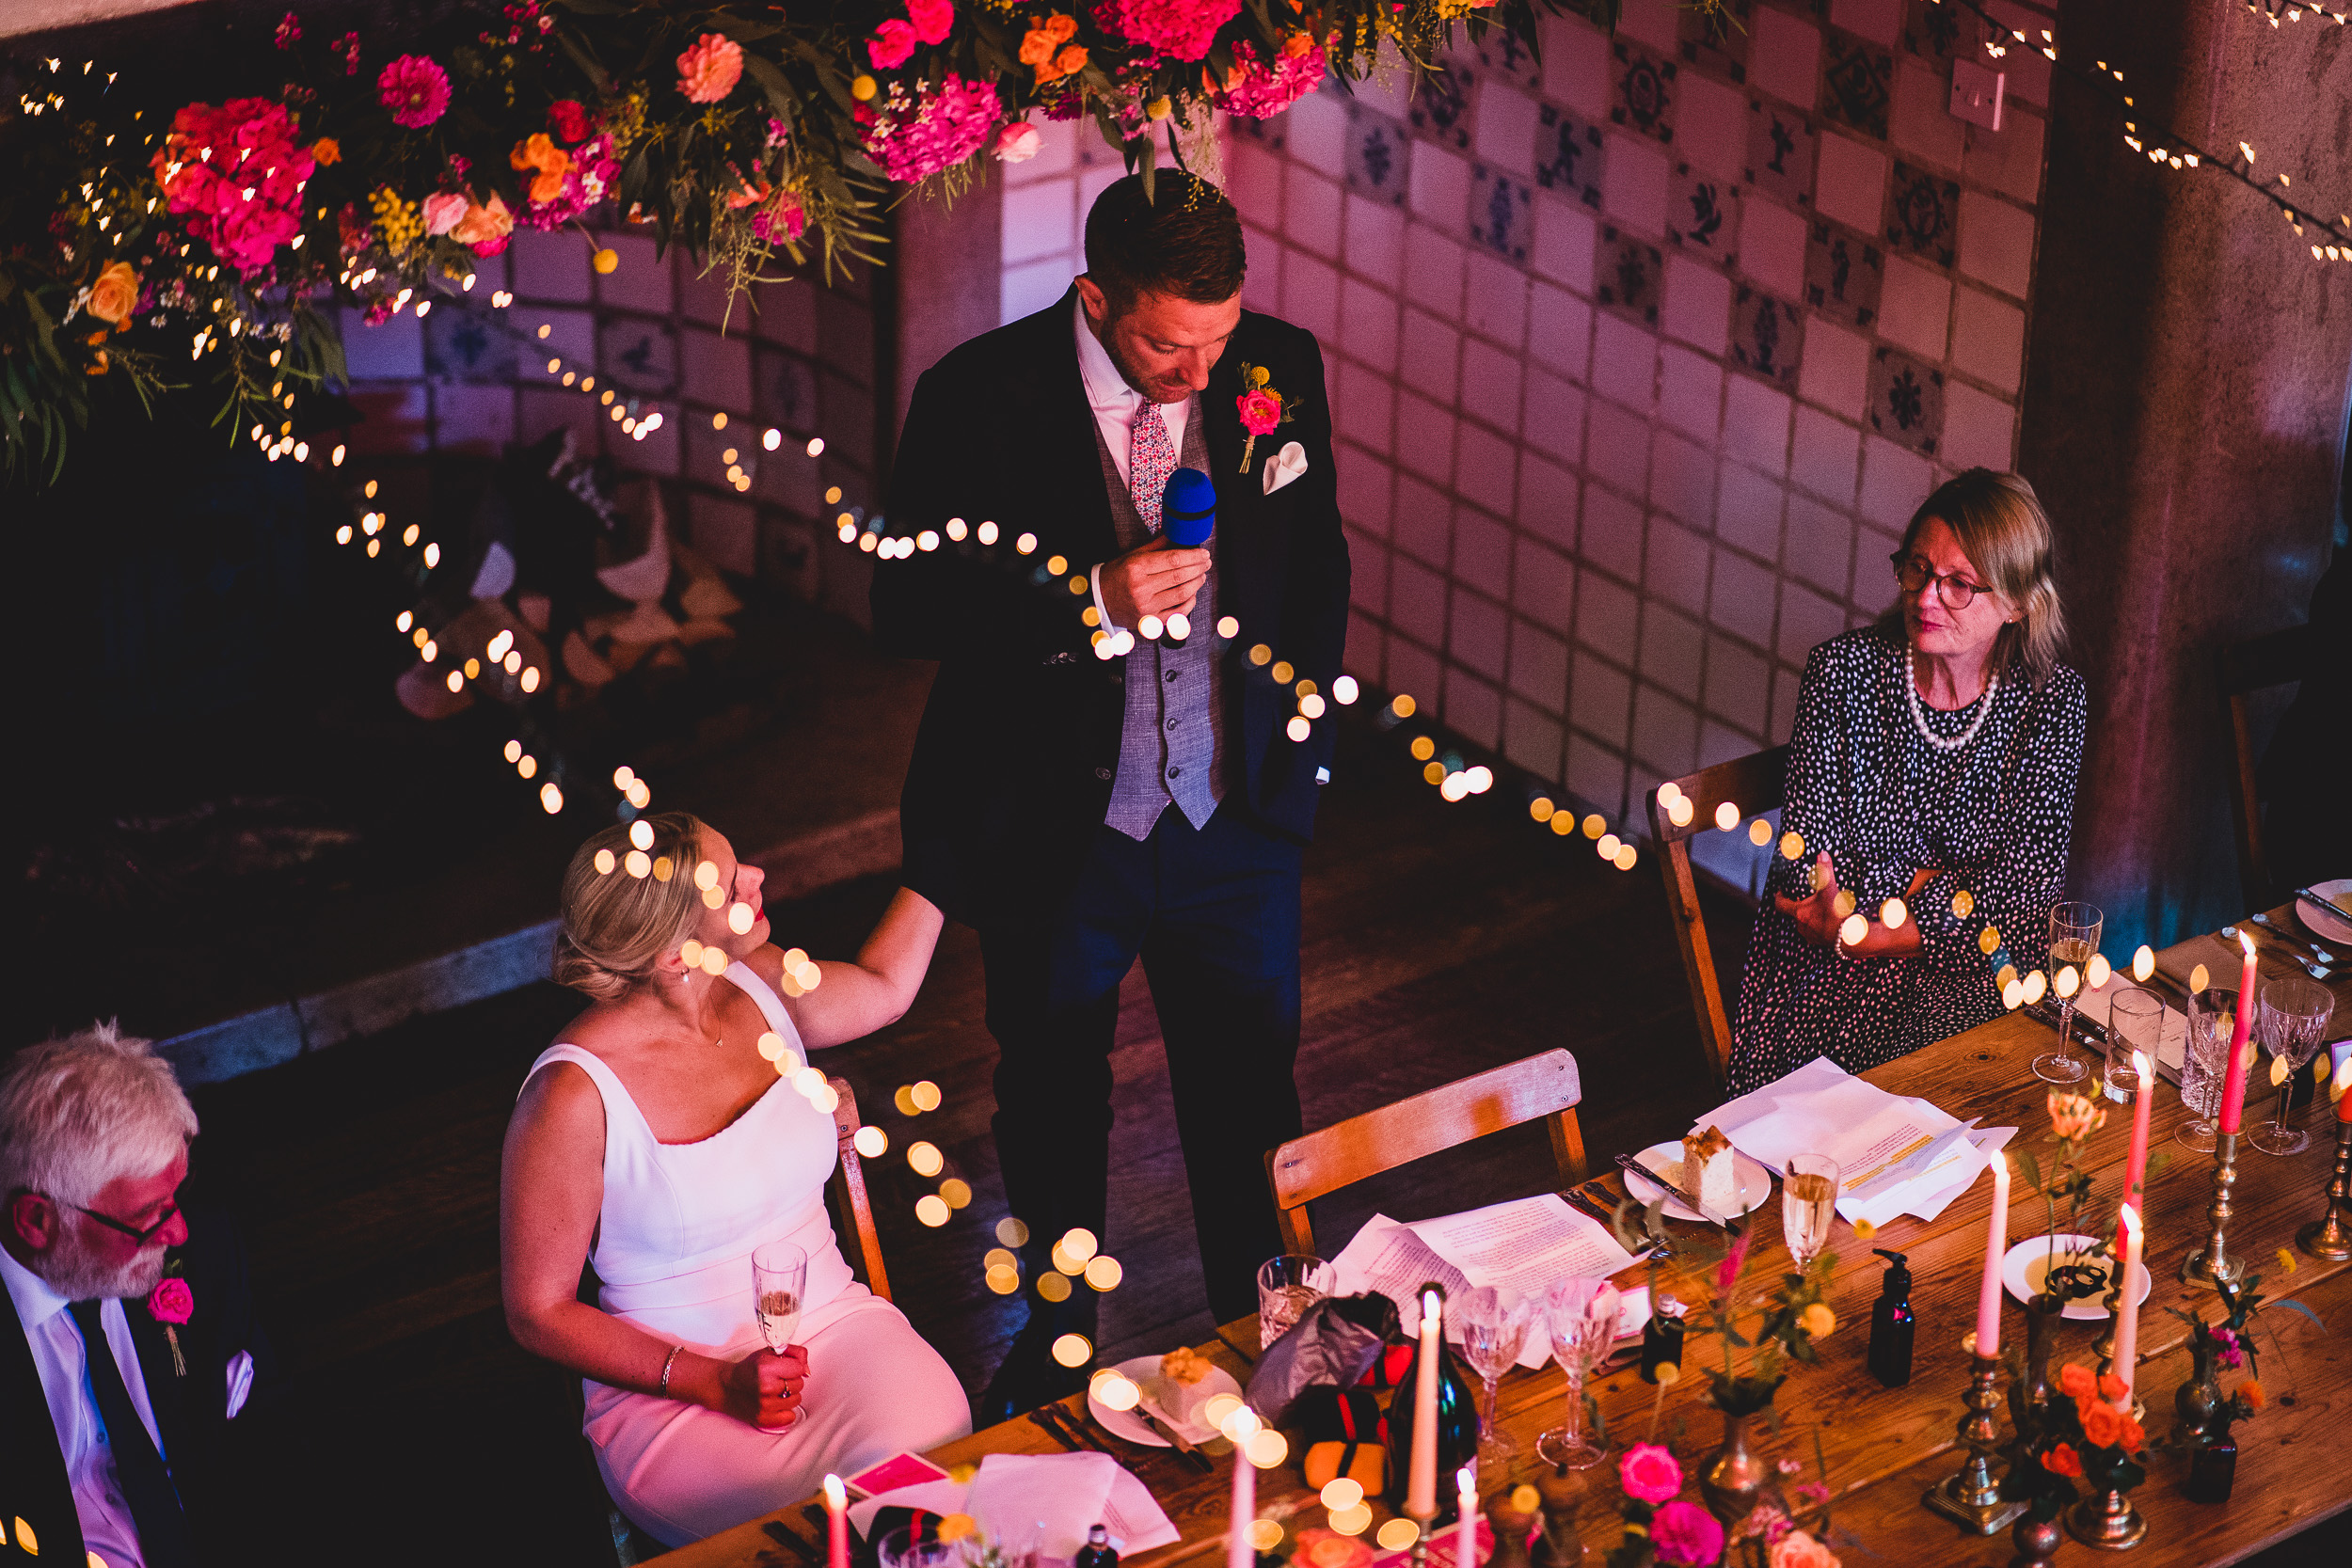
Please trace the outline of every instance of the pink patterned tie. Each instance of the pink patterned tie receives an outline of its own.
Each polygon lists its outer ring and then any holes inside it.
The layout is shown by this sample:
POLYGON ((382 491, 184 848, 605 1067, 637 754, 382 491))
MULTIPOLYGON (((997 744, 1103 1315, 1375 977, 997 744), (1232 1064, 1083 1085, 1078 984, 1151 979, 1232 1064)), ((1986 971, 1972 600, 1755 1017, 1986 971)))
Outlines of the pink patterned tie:
POLYGON ((1163 497, 1167 482, 1177 467, 1177 457, 1159 406, 1147 401, 1136 417, 1132 429, 1129 473, 1131 494, 1136 511, 1149 533, 1156 535, 1162 525, 1163 497))

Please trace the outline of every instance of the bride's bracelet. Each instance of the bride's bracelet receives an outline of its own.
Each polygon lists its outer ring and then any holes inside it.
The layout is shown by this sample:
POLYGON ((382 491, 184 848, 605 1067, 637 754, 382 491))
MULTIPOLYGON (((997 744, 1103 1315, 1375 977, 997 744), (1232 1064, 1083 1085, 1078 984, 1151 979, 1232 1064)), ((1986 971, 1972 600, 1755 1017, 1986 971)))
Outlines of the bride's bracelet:
POLYGON ((659 1383, 659 1391, 665 1398, 670 1396, 670 1382, 675 1362, 685 1347, 679 1343, 671 1348, 665 1360, 659 1383))

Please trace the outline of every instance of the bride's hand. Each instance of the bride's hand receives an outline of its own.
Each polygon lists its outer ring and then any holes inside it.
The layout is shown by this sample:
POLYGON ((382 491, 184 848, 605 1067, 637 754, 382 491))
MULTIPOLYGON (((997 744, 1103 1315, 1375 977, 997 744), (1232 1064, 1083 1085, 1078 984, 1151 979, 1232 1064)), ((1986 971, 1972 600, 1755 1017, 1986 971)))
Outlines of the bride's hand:
POLYGON ((769 1430, 782 1430, 797 1425, 802 1418, 803 1392, 808 1370, 805 1348, 795 1345, 779 1354, 764 1347, 723 1369, 720 1380, 721 1409, 749 1425, 769 1430))

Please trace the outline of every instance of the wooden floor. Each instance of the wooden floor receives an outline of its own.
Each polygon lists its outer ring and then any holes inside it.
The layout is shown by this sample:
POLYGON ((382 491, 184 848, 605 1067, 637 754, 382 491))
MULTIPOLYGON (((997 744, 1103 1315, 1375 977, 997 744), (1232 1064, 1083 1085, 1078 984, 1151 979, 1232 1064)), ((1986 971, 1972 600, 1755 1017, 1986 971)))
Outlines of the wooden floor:
MULTIPOLYGON (((289 1556, 332 1541, 339 1560, 595 1563, 601 1507, 580 1443, 570 1380, 511 1344, 497 1307, 496 1189, 500 1138, 524 1068, 578 1008, 549 985, 423 1021, 269 1072, 200 1090, 196 1183, 244 1216, 263 1306, 291 1370, 301 1453, 288 1478, 289 1556)), ((1441 804, 1391 736, 1348 731, 1307 875, 1305 921, 1306 1034, 1298 1074, 1311 1127, 1546 1048, 1569 1046, 1583 1070, 1585 1140, 1597 1160, 1681 1130, 1708 1101, 1708 1085, 1654 864, 1621 873, 1533 824, 1516 800, 1441 804)), ((992 1065, 977 942, 951 929, 914 1010, 894 1029, 828 1055, 899 1149, 916 1136, 937 1143, 977 1195, 945 1230, 926 1230, 913 1216, 922 1184, 895 1157, 871 1166, 898 1300, 973 1389, 983 1384, 1021 1318, 1018 1305, 985 1291, 981 1259, 1004 1207, 988 1131, 992 1065), (890 1105, 894 1088, 920 1077, 940 1084, 942 1108, 911 1123, 890 1105)), ((1209 1334, 1156 1022, 1138 970, 1120 1013, 1108 1250, 1125 1265, 1125 1283, 1102 1304, 1104 1355, 1159 1351, 1209 1334)), ((1549 1164, 1537 1127, 1424 1162, 1317 1206, 1316 1227, 1334 1248, 1372 1211, 1416 1218, 1534 1191, 1549 1164)), ((778 939, 834 955, 850 950, 891 891, 882 880, 849 885, 774 911, 778 939)), ((1727 905, 1713 912, 1737 958, 1745 921, 1727 905)))

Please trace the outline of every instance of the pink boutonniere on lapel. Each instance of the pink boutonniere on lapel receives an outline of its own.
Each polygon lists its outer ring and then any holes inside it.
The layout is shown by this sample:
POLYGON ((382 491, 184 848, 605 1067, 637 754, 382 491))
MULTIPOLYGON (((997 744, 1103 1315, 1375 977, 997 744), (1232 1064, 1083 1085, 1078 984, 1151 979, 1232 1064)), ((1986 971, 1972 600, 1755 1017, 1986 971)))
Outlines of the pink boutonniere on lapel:
POLYGON ((1274 433, 1281 423, 1292 421, 1294 415, 1283 395, 1270 385, 1270 372, 1265 368, 1243 362, 1240 368, 1245 391, 1236 399, 1240 419, 1248 436, 1239 471, 1247 475, 1252 465, 1256 437, 1274 433))
MULTIPOLYGON (((187 1370, 176 1328, 189 1322, 193 1311, 193 1293, 187 1282, 173 1273, 159 1280, 148 1296, 146 1305, 151 1316, 163 1324, 172 1353, 175 1374, 184 1378, 187 1370)), ((176 1259, 166 1266, 176 1272, 183 1265, 176 1259)))

